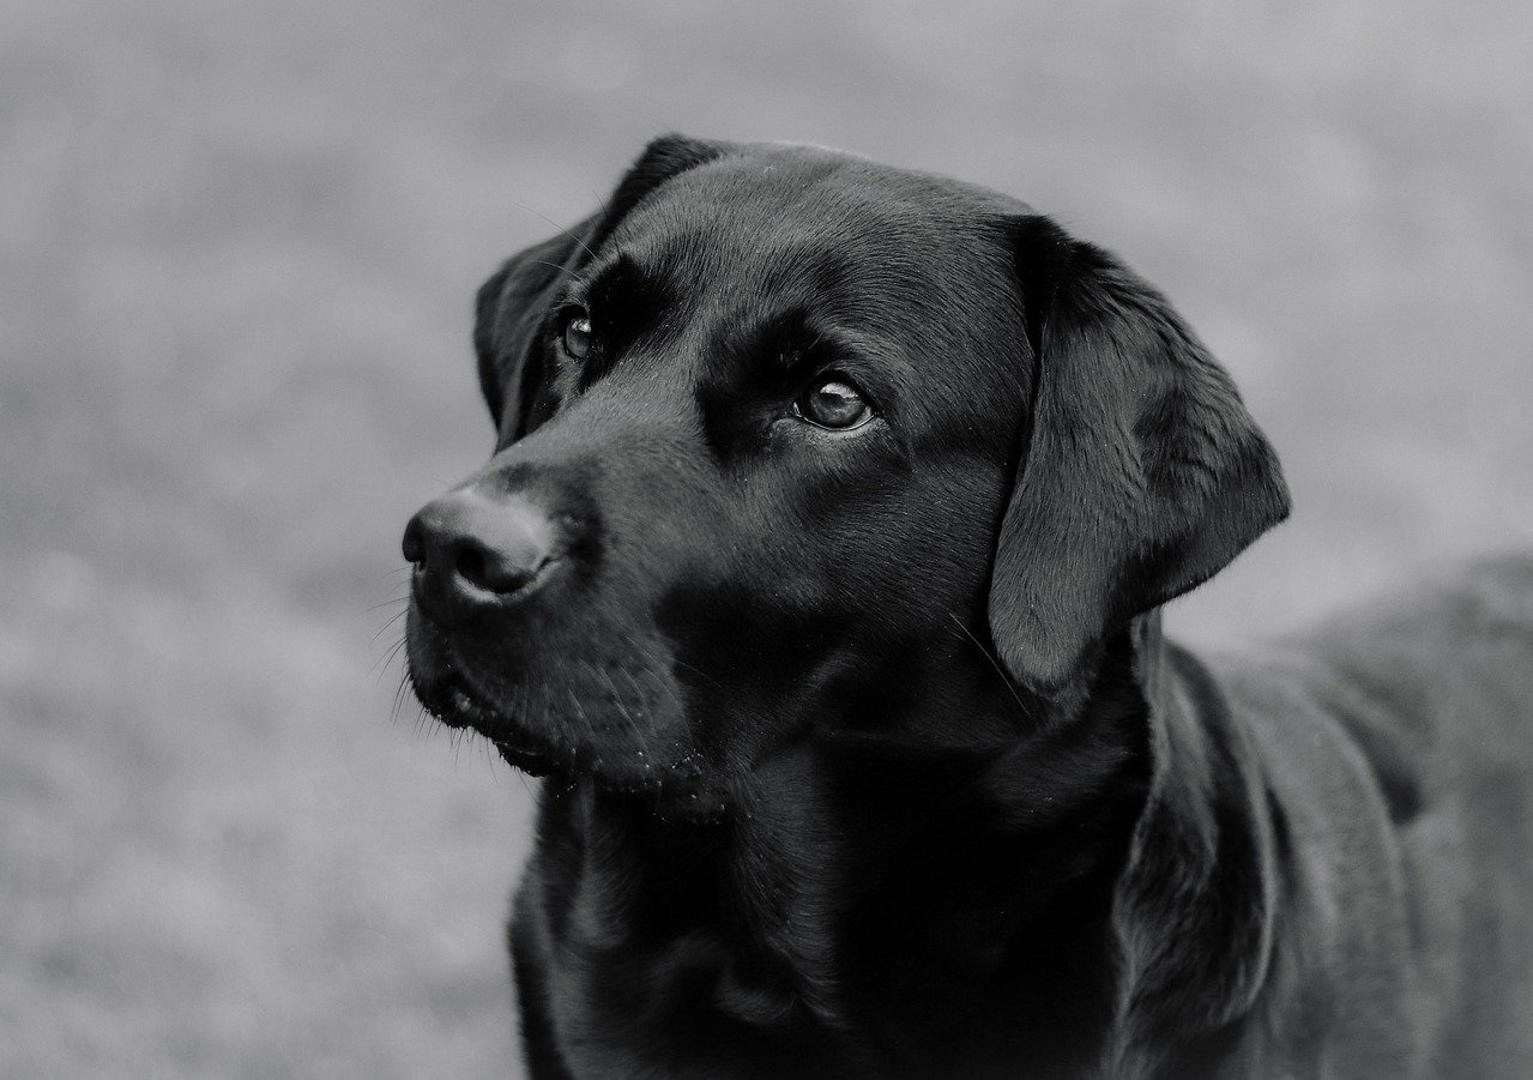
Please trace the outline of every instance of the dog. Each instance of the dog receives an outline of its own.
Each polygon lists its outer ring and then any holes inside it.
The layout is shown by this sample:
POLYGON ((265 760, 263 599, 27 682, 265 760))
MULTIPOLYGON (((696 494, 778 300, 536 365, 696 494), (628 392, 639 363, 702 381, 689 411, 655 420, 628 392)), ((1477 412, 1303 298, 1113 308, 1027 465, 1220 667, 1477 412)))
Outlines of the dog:
POLYGON ((1196 656, 1161 637, 1159 606, 1210 578, 1290 511, 1278 460, 1226 374, 1163 296, 1115 259, 1024 204, 989 190, 820 148, 663 137, 649 145, 597 214, 509 259, 478 291, 474 334, 480 382, 499 436, 488 464, 409 521, 402 550, 414 569, 407 635, 411 686, 431 715, 488 736, 511 765, 548 779, 509 930, 526 1060, 532 1077, 1477 1077, 1533 1075, 1533 557, 1490 559, 1407 600, 1335 619, 1310 637, 1240 654, 1196 656))

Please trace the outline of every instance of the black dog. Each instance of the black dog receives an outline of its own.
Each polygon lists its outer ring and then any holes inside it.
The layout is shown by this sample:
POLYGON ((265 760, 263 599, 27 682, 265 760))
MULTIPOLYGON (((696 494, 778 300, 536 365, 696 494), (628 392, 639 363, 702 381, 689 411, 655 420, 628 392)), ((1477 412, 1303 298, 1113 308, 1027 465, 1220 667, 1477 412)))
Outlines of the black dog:
POLYGON ((1252 662, 1197 658, 1160 639, 1157 606, 1212 576, 1289 510, 1277 461, 1225 374, 1159 294, 1106 254, 1009 197, 819 149, 669 139, 653 143, 596 216, 510 260, 479 292, 475 345, 499 443, 483 470, 415 516, 403 545, 416 570, 408 636, 412 685, 433 715, 492 738, 510 763, 550 780, 510 931, 529 1067, 535 1077, 1028 1076, 1480 1077, 1533 1075, 1533 841, 1528 714, 1533 710, 1533 559, 1488 564, 1411 605, 1358 617, 1252 662))

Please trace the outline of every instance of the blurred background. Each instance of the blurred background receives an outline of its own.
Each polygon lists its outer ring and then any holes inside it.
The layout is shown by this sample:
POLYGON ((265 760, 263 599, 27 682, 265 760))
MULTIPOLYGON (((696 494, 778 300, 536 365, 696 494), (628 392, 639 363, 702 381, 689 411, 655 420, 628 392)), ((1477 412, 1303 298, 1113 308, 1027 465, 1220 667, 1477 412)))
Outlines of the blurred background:
POLYGON ((665 131, 826 143, 1014 192, 1122 256, 1166 290, 1230 368, 1285 459, 1297 514, 1171 616, 1172 627, 1201 642, 1281 628, 1469 552, 1533 544, 1533 7, 1524 2, 1240 5, 811 2, 593 4, 7 0, 0 29, 0 1076, 494 1076, 517 1074, 501 919, 528 840, 530 786, 475 742, 456 741, 396 704, 403 523, 420 503, 479 464, 491 445, 468 349, 472 292, 502 256, 589 212, 650 136, 665 131))

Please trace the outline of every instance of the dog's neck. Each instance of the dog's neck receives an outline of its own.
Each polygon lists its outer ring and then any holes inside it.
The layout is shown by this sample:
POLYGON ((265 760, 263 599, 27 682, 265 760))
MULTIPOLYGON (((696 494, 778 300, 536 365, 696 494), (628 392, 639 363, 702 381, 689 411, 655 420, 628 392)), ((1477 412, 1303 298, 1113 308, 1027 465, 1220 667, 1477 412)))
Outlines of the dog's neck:
POLYGON ((1278 966, 1275 931, 1280 922, 1290 870, 1285 824, 1262 772, 1262 756, 1203 664, 1193 654, 1161 640, 1159 618, 1136 619, 1136 664, 1147 702, 1153 771, 1149 797, 1134 833, 1128 862, 1118 884, 1114 912, 1125 974, 1111 1075, 1199 1075, 1238 1051, 1244 1020, 1256 1011, 1261 994, 1272 991, 1278 966), (1155 1060, 1144 1058, 1145 1047, 1160 1048, 1155 1060))
MULTIPOLYGON (((663 1026, 703 1031, 697 1013, 716 1013, 735 1026, 815 1042, 844 1064, 863 1046, 894 1047, 895 1058, 920 1068, 925 1054, 973 1044, 977 1059, 1052 1061, 1072 1070, 1117 1066, 1126 1076, 1142 1042, 1160 1032, 1215 1031, 1249 1002, 1263 975, 1271 910, 1231 910, 1221 896, 1271 896, 1262 811, 1251 806, 1258 780, 1240 773, 1229 742, 1240 738, 1194 661, 1160 642, 1158 617, 1142 619, 1103 652, 1092 690, 1075 716, 1040 719, 1004 746, 940 753, 861 740, 813 742, 761 764, 751 799, 720 825, 667 821, 631 799, 585 786, 544 798, 542 882, 560 892, 583 956, 611 961, 603 979, 631 979, 648 987, 642 1010, 663 1026), (1229 874, 1247 878, 1227 893, 1229 874)), ((1016 701, 996 692, 987 706, 1014 726, 1016 701)))

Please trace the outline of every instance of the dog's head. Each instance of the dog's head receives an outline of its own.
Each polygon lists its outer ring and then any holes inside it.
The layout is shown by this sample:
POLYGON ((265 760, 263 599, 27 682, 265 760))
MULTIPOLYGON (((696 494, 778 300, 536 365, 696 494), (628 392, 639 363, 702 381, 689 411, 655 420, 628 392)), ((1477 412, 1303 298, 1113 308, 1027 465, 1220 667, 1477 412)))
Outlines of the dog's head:
POLYGON ((479 729, 520 767, 588 776, 608 790, 635 791, 678 813, 718 814, 773 755, 838 732, 938 746, 994 737, 962 707, 979 686, 998 691, 997 661, 1025 701, 1063 700, 1090 674, 1106 641, 1137 615, 1201 583, 1287 512, 1287 497, 1274 455, 1223 372, 1159 294, 1098 248, 1075 240, 1025 205, 992 192, 815 148, 701 142, 672 136, 652 143, 598 214, 510 259, 479 291, 474 342, 499 441, 486 466, 412 519, 403 546, 415 568, 408 634, 411 680, 423 704, 446 723, 479 729))

